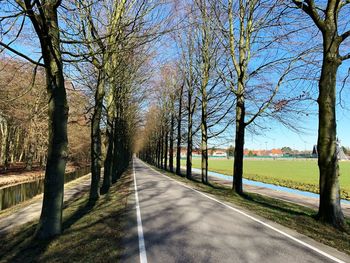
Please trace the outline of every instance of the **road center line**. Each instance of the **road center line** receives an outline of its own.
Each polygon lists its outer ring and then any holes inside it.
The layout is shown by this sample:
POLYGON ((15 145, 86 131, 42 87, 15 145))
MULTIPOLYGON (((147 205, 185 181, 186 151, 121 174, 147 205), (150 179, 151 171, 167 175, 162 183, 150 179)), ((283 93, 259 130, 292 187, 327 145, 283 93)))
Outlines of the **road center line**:
POLYGON ((147 263, 147 259, 145 245, 143 231, 139 202, 137 187, 136 175, 135 170, 134 161, 134 157, 133 160, 133 173, 134 181, 135 199, 136 205, 137 223, 138 237, 139 249, 140 263, 147 263))
POLYGON ((155 172, 166 178, 171 180, 182 186, 195 192, 201 195, 226 207, 238 213, 247 217, 256 222, 261 224, 270 229, 275 231, 284 236, 308 248, 309 249, 314 251, 338 263, 345 263, 345 262, 319 249, 309 244, 290 235, 264 222, 240 210, 222 202, 208 195, 188 186, 180 182, 161 173, 150 166, 141 160, 145 165, 155 172))

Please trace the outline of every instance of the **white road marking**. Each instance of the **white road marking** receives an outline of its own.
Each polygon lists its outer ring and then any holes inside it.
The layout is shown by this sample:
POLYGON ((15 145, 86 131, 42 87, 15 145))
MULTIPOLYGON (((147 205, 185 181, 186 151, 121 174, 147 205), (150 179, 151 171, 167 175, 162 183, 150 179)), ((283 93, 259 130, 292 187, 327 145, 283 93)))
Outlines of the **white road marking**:
POLYGON ((152 170, 160 175, 169 179, 184 187, 189 189, 204 196, 209 199, 218 203, 236 212, 249 218, 254 221, 263 225, 268 228, 275 231, 284 236, 316 252, 338 263, 347 263, 343 261, 317 248, 309 244, 290 235, 264 222, 240 210, 222 202, 208 195, 188 186, 180 182, 161 173, 150 166, 146 163, 141 160, 142 162, 152 170))
POLYGON ((133 159, 133 171, 134 181, 135 199, 136 203, 137 223, 138 237, 139 245, 139 249, 140 263, 147 263, 147 259, 146 252, 143 230, 139 202, 137 187, 136 176, 134 164, 134 157, 133 159))

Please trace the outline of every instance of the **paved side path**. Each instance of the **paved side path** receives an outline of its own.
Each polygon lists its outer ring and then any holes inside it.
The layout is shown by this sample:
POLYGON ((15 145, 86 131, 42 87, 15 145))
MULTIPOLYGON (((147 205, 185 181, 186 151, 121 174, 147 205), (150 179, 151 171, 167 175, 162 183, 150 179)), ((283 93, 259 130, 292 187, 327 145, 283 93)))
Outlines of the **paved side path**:
MULTIPOLYGON (((265 195, 270 197, 279 199, 304 206, 309 207, 317 211, 319 204, 319 198, 309 197, 297 194, 271 189, 264 187, 255 186, 244 184, 244 191, 265 195)), ((227 180, 209 175, 209 181, 221 184, 228 185, 230 188, 232 185, 232 181, 227 180)), ((346 203, 342 203, 341 206, 343 212, 345 216, 350 218, 350 204, 346 203)), ((199 180, 201 177, 199 173, 193 172, 193 177, 199 180)))
MULTIPOLYGON (((235 208, 187 187, 168 177, 161 175, 147 166, 139 160, 135 159, 136 185, 142 224, 138 224, 138 229, 130 230, 140 234, 140 228, 143 230, 146 260, 140 262, 187 262, 270 262, 350 262, 350 258, 334 249, 318 243, 289 229, 260 218, 248 212, 242 212, 239 208, 235 208)), ((139 262, 139 249, 133 249, 134 254, 127 257, 123 262, 139 262)))
MULTIPOLYGON (((43 194, 39 195, 41 196, 33 197, 37 199, 37 200, 29 205, 20 209, 12 214, 6 217, 0 219, 0 236, 13 228, 34 220, 39 218, 41 210, 42 204, 42 200, 43 194)), ((66 202, 74 198, 75 198, 83 192, 88 190, 90 186, 90 180, 92 175, 88 174, 66 184, 65 183, 64 196, 64 202, 66 202)))
MULTIPOLYGON (((298 204, 304 206, 309 207, 317 211, 319 206, 319 198, 308 197, 296 194, 284 192, 276 190, 268 189, 269 188, 248 185, 244 185, 244 187, 246 191, 268 196, 274 198, 280 199, 285 201, 298 204)), ((342 203, 341 206, 344 216, 349 217, 350 219, 350 204, 346 204, 342 203)), ((227 182, 231 185, 232 185, 232 182, 227 182)))

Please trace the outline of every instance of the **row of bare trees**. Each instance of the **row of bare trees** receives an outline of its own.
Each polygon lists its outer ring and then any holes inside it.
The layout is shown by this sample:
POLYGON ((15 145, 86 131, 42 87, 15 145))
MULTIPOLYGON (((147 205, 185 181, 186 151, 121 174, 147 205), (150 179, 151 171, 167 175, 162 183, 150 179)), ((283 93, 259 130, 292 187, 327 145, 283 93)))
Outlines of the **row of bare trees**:
POLYGON ((77 60, 75 67, 78 72, 77 77, 83 81, 85 85, 90 86, 94 94, 91 124, 91 160, 92 184, 90 194, 90 200, 98 199, 100 192, 99 182, 101 175, 101 167, 103 166, 103 176, 102 193, 107 192, 113 181, 114 183, 127 166, 131 151, 130 133, 135 130, 136 112, 137 106, 142 96, 142 89, 138 89, 147 78, 147 74, 140 75, 149 61, 148 43, 157 35, 157 26, 153 23, 143 26, 151 12, 155 6, 146 1, 138 2, 123 1, 78 1, 73 7, 78 11, 66 19, 73 30, 65 33, 67 43, 74 43, 73 47, 69 45, 64 52, 72 61, 77 60), (103 165, 101 130, 104 113, 105 113, 106 155, 103 165))
POLYGON ((227 128, 234 128, 234 138, 233 189, 237 194, 243 195, 243 154, 246 131, 256 132, 277 121, 294 130, 309 112, 310 101, 317 101, 319 121, 318 130, 318 162, 320 178, 320 203, 317 218, 340 229, 345 227, 344 217, 340 205, 339 170, 336 146, 336 115, 338 70, 342 62, 350 58, 346 52, 347 42, 350 32, 346 23, 346 11, 349 7, 349 1, 331 0, 319 3, 312 0, 299 1, 229 0, 225 1, 195 0, 190 3, 178 3, 178 15, 182 16, 181 29, 173 37, 177 46, 176 71, 160 74, 163 79, 174 79, 171 85, 166 82, 159 84, 167 95, 156 98, 157 106, 151 108, 146 118, 143 143, 139 142, 139 155, 145 160, 162 168, 173 171, 174 144, 176 144, 176 173, 180 175, 180 156, 181 146, 187 147, 186 170, 186 177, 191 178, 193 137, 201 148, 201 175, 203 183, 208 183, 208 140, 228 131, 227 128), (177 135, 173 135, 176 127, 177 135))
MULTIPOLYGON (((65 1, 54 0, 46 1, 19 0, 19 1, 2 1, 0 13, 0 51, 6 52, 6 56, 13 55, 27 61, 35 66, 32 78, 35 84, 28 88, 21 86, 22 90, 30 90, 26 96, 32 96, 38 99, 37 92, 43 98, 37 106, 35 118, 30 115, 30 110, 22 113, 23 117, 33 122, 38 121, 42 126, 40 132, 48 136, 33 137, 33 143, 39 148, 39 141, 43 140, 43 151, 42 155, 46 162, 44 194, 42 210, 35 237, 42 239, 50 238, 62 232, 62 217, 64 181, 64 175, 67 160, 72 157, 68 149, 82 149, 78 146, 87 144, 90 149, 91 159, 91 177, 90 200, 93 205, 101 194, 108 192, 111 186, 127 168, 132 155, 135 133, 140 122, 139 113, 144 97, 144 88, 147 84, 151 61, 153 56, 151 42, 158 37, 162 30, 160 21, 165 19, 166 15, 158 13, 157 9, 163 3, 145 0, 141 1, 111 0, 95 1, 91 0, 65 1), (79 125, 80 121, 75 112, 83 110, 88 118, 83 129, 79 128, 74 145, 69 137, 71 126, 79 125), (79 90, 81 96, 77 99, 71 94, 70 87, 79 90)), ((0 115, 1 124, 6 116, 0 115)), ((10 67, 5 66, 6 70, 13 71, 10 67)), ((29 141, 29 135, 22 137, 29 141)), ((27 107, 35 108, 32 103, 27 107)), ((22 121, 18 121, 22 125, 27 125, 22 121)), ((26 76, 31 76, 27 71, 26 76)))

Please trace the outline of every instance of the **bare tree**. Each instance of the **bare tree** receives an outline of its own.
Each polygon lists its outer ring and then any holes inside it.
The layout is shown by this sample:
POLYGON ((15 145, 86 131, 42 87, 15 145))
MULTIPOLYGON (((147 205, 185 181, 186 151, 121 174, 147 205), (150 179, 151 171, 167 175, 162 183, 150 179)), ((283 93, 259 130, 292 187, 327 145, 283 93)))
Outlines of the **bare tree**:
POLYGON ((343 30, 343 33, 339 33, 340 29, 341 21, 339 21, 340 13, 349 3, 348 1, 330 0, 318 5, 312 0, 302 1, 294 0, 293 3, 312 19, 314 24, 322 34, 323 54, 322 66, 318 88, 319 88, 318 103, 319 115, 318 138, 317 148, 318 152, 318 162, 320 178, 320 201, 318 215, 318 219, 331 224, 336 227, 341 229, 345 227, 345 222, 340 203, 339 173, 336 128, 336 88, 337 72, 342 62, 350 58, 350 53, 344 55, 340 54, 340 49, 342 44, 350 35, 350 30, 343 30))
MULTIPOLYGON (((45 64, 41 64, 45 68, 47 91, 50 99, 48 111, 49 117, 49 138, 48 153, 45 177, 45 187, 42 211, 36 234, 37 238, 48 238, 60 234, 62 230, 62 215, 64 174, 68 152, 67 146, 68 142, 67 137, 67 131, 68 109, 63 71, 59 25, 57 11, 61 4, 61 1, 54 0, 50 1, 45 1, 17 0, 16 5, 15 16, 23 16, 23 19, 29 18, 40 43, 42 57, 45 64)), ((14 49, 8 44, 0 41, 0 45, 4 47, 8 50, 26 59, 35 64, 39 63, 14 49)))
POLYGON ((246 129, 250 124, 256 124, 258 119, 265 113, 268 112, 267 116, 271 116, 273 112, 279 112, 273 110, 277 100, 276 96, 280 88, 284 83, 287 76, 293 69, 292 64, 298 60, 298 55, 293 54, 289 54, 285 51, 281 42, 285 38, 284 31, 280 30, 282 23, 279 18, 283 10, 279 1, 275 2, 255 0, 249 1, 235 1, 229 0, 218 3, 211 1, 211 8, 216 9, 215 16, 216 23, 220 32, 216 31, 223 47, 227 61, 223 60, 222 67, 217 69, 220 73, 221 77, 235 98, 235 135, 233 185, 233 189, 239 194, 243 194, 243 186, 242 182, 243 174, 243 165, 244 145, 246 129), (274 78, 267 78, 268 74, 274 74, 274 78), (271 56, 270 51, 275 53, 271 56))

